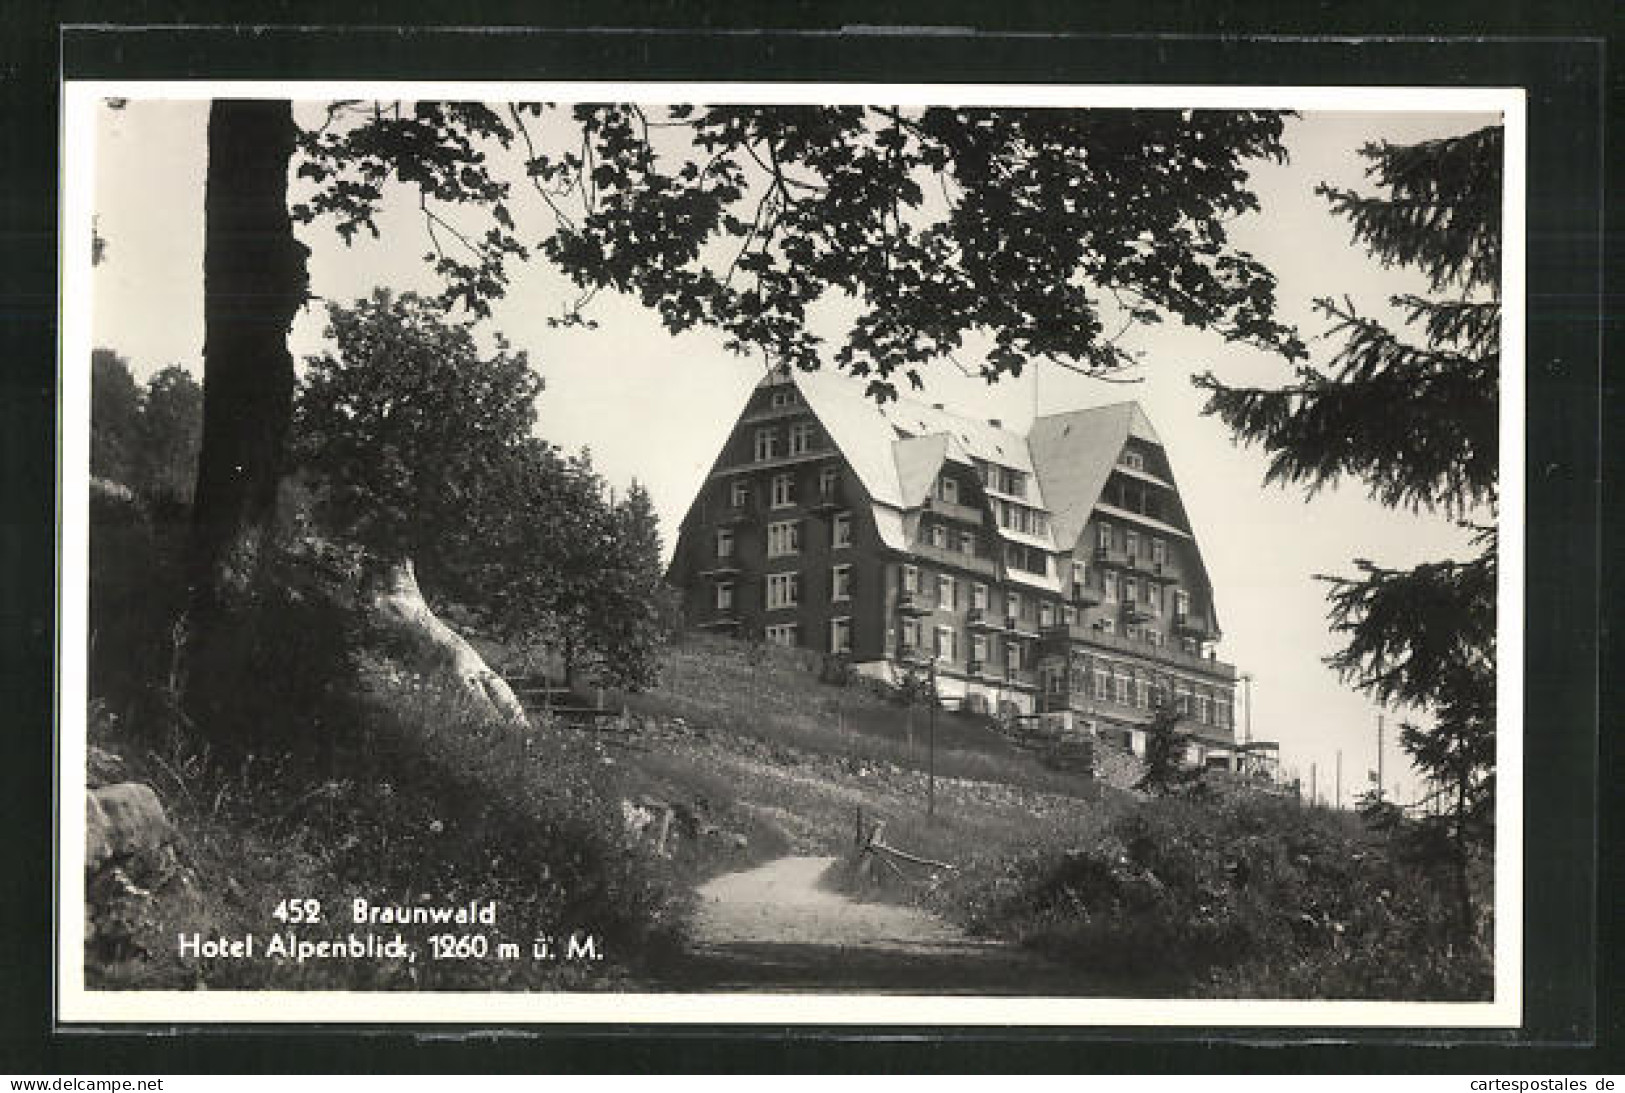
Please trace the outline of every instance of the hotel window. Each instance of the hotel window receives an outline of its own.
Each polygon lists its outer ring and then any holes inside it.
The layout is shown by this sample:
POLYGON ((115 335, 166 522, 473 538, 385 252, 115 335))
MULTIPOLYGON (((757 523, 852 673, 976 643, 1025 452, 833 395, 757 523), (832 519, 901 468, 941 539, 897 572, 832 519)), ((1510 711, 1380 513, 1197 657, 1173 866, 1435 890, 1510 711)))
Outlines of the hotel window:
POLYGON ((1129 704, 1128 687, 1128 680, 1125 674, 1116 674, 1113 678, 1113 698, 1117 703, 1125 705, 1129 704))
POLYGON ((939 574, 938 579, 938 599, 940 607, 950 609, 957 607, 956 586, 955 580, 951 575, 939 574))
POLYGON ((1088 573, 1086 563, 1075 559, 1072 563, 1072 583, 1075 588, 1083 588, 1088 586, 1088 573))
POLYGON ((1162 647, 1164 638, 1161 632, 1154 629, 1147 628, 1145 632, 1145 637, 1148 644, 1154 647, 1162 647))
POLYGON ((1112 546, 1112 529, 1110 524, 1106 523, 1100 523, 1097 529, 1097 544, 1100 550, 1110 550, 1112 546))
POLYGON ((799 643, 798 631, 800 627, 796 624, 769 625, 765 631, 768 643, 779 646, 788 647, 796 647, 799 643))
POLYGON ((1006 476, 1008 488, 1006 492, 1017 498, 1025 498, 1027 491, 1027 477, 1025 473, 1013 470, 1006 470, 1006 476))
POLYGON ((1054 605, 1048 602, 1042 602, 1039 607, 1039 623, 1041 627, 1047 628, 1054 625, 1055 617, 1054 605))
POLYGON ((903 565, 902 570, 902 591, 906 594, 917 594, 920 589, 918 568, 912 565, 903 565))
POLYGON ((976 552, 976 541, 975 534, 969 530, 960 531, 959 538, 959 547, 961 552, 968 555, 974 555, 976 552))
POLYGON ((1175 599, 1175 616, 1182 620, 1189 617, 1190 601, 1189 593, 1182 589, 1176 589, 1174 593, 1175 599))
POLYGON ((772 459, 776 453, 776 438, 774 430, 770 428, 756 430, 754 438, 754 455, 755 461, 760 462, 772 459))
POLYGON ((851 588, 852 580, 851 565, 842 565, 832 566, 832 601, 845 601, 851 599, 851 588))
POLYGON ((1135 470, 1144 470, 1144 459, 1142 454, 1136 451, 1129 450, 1125 452, 1123 461, 1125 466, 1135 470))
POLYGON ((958 485, 957 480, 944 474, 939 481, 939 495, 942 500, 948 503, 957 504, 959 499, 958 494, 958 485))
POLYGON ((797 606, 800 600, 801 582, 799 573, 776 573, 769 575, 767 580, 768 600, 767 607, 771 609, 797 606))
POLYGON ((719 582, 715 587, 715 607, 719 610, 727 610, 732 608, 734 600, 734 586, 732 582, 719 582))
POLYGON ((1125 531, 1125 552, 1130 558, 1134 558, 1138 556, 1138 533, 1134 530, 1130 529, 1125 531))
POLYGON ((1162 591, 1160 587, 1148 581, 1146 585, 1146 599, 1149 605, 1151 615, 1160 617, 1162 613, 1162 591))
POLYGON ((936 626, 935 631, 935 653, 936 657, 943 660, 952 661, 955 657, 955 630, 949 626, 936 626))
POLYGON ((1214 701, 1215 724, 1221 727, 1230 727, 1231 714, 1229 702, 1227 696, 1221 696, 1214 701))
POLYGON ((800 552, 800 525, 796 520, 769 524, 768 530, 767 555, 771 558, 795 554, 800 552))
POLYGON ((852 541, 852 518, 850 513, 843 512, 835 515, 832 524, 832 548, 842 548, 850 546, 852 541))
POLYGON ((932 524, 929 529, 928 538, 930 545, 935 548, 946 548, 947 542, 947 536, 945 527, 940 524, 932 524))
POLYGON ((1014 619, 1021 616, 1023 606, 1021 597, 1019 593, 1012 591, 1006 595, 1006 617, 1010 619, 1014 619))
POLYGON ((820 496, 827 498, 834 495, 839 479, 839 469, 834 466, 825 466, 820 470, 819 483, 820 496))
POLYGON ((770 401, 771 407, 776 409, 794 405, 796 401, 796 393, 788 388, 773 391, 770 401))
POLYGON ((910 619, 903 621, 903 646, 917 654, 920 650, 921 627, 918 619, 910 619))
POLYGON ((1077 613, 1073 607, 1063 604, 1061 608, 1061 621, 1063 625, 1072 626, 1076 623, 1077 613))
POLYGON ((1118 587, 1119 575, 1114 571, 1107 570, 1103 573, 1104 589, 1104 597, 1107 602, 1114 603, 1118 601, 1118 587))
POLYGON ((1149 684, 1144 678, 1136 678, 1134 682, 1134 697, 1135 705, 1141 709, 1147 708, 1149 703, 1149 684))
POLYGON ((1125 602, 1134 603, 1138 601, 1138 580, 1133 577, 1125 577, 1123 580, 1123 589, 1125 602))
POLYGON ((810 422, 798 422, 790 427, 789 434, 789 454, 793 456, 804 454, 812 449, 816 426, 810 422))
POLYGON ((1109 635, 1115 633, 1115 621, 1110 618, 1103 618, 1098 621, 1098 625, 1101 632, 1109 635))
POLYGON ((1166 559, 1166 544, 1164 540, 1154 536, 1151 541, 1151 556, 1154 563, 1160 565, 1165 563, 1166 559))
POLYGON ((742 508, 748 503, 749 495, 749 488, 745 479, 736 479, 731 484, 730 498, 731 506, 735 508, 742 508))
POLYGON ((972 588, 971 607, 981 610, 986 612, 988 605, 988 589, 985 584, 975 583, 972 588))
POLYGON ((1093 697, 1101 699, 1107 698, 1109 693, 1110 679, 1109 672, 1104 668, 1098 667, 1093 671, 1094 685, 1093 697))
POLYGON ((978 633, 971 636, 972 646, 970 659, 981 665, 985 665, 987 661, 988 649, 988 641, 984 634, 978 633))
POLYGON ((1197 719, 1203 723, 1211 725, 1213 722, 1211 698, 1204 694, 1197 696, 1197 719))
POLYGON ((771 487, 771 505, 775 508, 792 507, 795 503, 795 474, 786 473, 773 476, 771 487))
POLYGON ((734 555, 735 539, 732 529, 717 529, 716 536, 716 556, 720 559, 730 558, 734 555))
POLYGON ((851 646, 851 617, 839 617, 831 620, 830 625, 830 653, 835 654, 842 654, 850 652, 851 646))

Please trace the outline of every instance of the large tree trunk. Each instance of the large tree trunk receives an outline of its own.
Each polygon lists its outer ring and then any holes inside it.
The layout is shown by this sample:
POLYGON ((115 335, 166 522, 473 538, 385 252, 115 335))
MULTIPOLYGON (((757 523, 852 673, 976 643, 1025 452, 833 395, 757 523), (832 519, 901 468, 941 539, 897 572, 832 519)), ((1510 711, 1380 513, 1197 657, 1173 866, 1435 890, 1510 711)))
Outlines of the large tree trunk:
POLYGON ((492 671, 476 650, 433 612, 422 596, 411 560, 407 559, 388 565, 372 581, 371 608, 376 620, 396 630, 405 632, 429 650, 431 660, 457 680, 471 701, 491 715, 503 721, 520 725, 529 724, 523 707, 506 681, 492 671))
POLYGON ((291 415, 295 368, 286 342, 293 320, 306 297, 308 249, 295 239, 287 202, 288 173, 297 135, 289 101, 222 100, 213 103, 209 119, 204 271, 205 363, 203 429, 193 516, 193 604, 203 613, 237 604, 252 585, 275 508, 291 415))
POLYGON ((244 646, 244 630, 253 628, 255 583, 274 516, 292 409, 294 369, 286 338, 307 293, 306 248, 295 239, 287 201, 288 175, 297 135, 289 101, 218 100, 210 109, 205 204, 204 307, 205 328, 203 420, 189 559, 189 620, 183 658, 186 709, 203 732, 228 734, 243 666, 229 663, 244 646))

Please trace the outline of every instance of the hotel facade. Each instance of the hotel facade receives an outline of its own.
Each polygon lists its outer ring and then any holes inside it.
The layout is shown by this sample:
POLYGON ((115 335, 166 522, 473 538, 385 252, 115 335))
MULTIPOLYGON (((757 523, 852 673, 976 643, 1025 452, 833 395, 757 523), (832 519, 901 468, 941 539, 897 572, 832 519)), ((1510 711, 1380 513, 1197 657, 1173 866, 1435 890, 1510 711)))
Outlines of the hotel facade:
POLYGON ((1160 704, 1170 701, 1181 714, 1193 760, 1212 766, 1236 766, 1235 669, 1214 654, 1220 631, 1213 590, 1163 444, 1135 402, 1037 417, 1026 434, 902 398, 880 405, 844 376, 815 374, 772 374, 752 391, 682 524, 670 572, 691 627, 843 656, 861 672, 896 682, 929 673, 945 704, 1006 715, 1052 714, 1092 735, 1143 753, 1145 727, 1160 704))

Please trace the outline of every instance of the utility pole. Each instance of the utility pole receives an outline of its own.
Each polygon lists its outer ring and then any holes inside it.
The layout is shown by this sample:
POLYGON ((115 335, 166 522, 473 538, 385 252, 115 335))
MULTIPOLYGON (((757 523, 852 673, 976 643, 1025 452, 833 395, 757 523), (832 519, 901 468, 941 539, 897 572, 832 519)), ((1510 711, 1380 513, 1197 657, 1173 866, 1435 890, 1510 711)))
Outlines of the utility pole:
POLYGON ((1316 763, 1311 763, 1310 807, 1314 807, 1317 802, 1318 794, 1318 775, 1316 763))
POLYGON ((1244 722, 1244 743, 1248 744, 1252 743, 1251 720, 1251 711, 1252 705, 1251 692, 1252 674, 1244 672, 1241 676, 1244 688, 1245 705, 1244 722))
POLYGON ((1335 796, 1336 808, 1340 811, 1342 807, 1341 788, 1341 748, 1336 751, 1335 784, 1335 796))
POLYGON ((1377 721, 1377 799, 1380 804, 1384 798, 1384 770, 1383 766, 1384 724, 1383 714, 1379 711, 1377 721))
POLYGON ((930 669, 928 749, 928 816, 934 816, 934 801, 935 793, 934 762, 937 697, 937 675, 936 658, 930 661, 930 669))

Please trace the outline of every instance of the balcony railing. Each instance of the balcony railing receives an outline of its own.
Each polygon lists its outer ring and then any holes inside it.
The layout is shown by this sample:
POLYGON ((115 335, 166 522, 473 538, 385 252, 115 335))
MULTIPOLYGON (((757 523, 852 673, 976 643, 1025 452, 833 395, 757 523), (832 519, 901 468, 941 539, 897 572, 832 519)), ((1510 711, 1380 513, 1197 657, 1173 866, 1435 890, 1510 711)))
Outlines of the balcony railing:
POLYGON ((991 577, 997 577, 997 563, 994 559, 966 553, 944 547, 936 547, 926 543, 919 543, 912 548, 912 552, 921 559, 991 577))
POLYGON ((928 497, 922 504, 922 508, 947 519, 964 523, 980 525, 984 522, 984 512, 979 508, 945 500, 935 497, 928 497))
POLYGON ((1125 653, 1140 658, 1189 669, 1228 680, 1236 679, 1236 670, 1234 666, 1216 659, 1193 654, 1173 646, 1154 645, 1115 634, 1107 634, 1084 625, 1048 627, 1043 633, 1043 652, 1063 654, 1077 644, 1125 653))
POLYGON ((899 595, 897 607, 898 611, 903 614, 916 616, 930 614, 933 609, 930 605, 926 604, 918 593, 904 592, 899 595))

